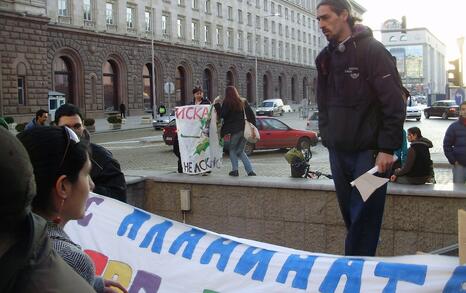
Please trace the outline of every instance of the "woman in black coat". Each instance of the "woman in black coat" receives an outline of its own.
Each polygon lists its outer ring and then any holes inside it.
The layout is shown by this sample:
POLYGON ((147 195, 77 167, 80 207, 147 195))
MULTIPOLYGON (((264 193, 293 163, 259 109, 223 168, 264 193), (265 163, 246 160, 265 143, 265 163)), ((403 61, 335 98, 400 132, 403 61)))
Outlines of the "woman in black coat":
POLYGON ((255 116, 247 101, 239 96, 237 89, 233 86, 229 86, 226 88, 226 92, 221 111, 221 117, 223 120, 223 124, 221 133, 222 137, 227 134, 230 134, 229 157, 232 164, 232 171, 228 173, 231 176, 239 176, 238 167, 238 157, 242 161, 248 176, 256 176, 249 159, 245 153, 244 150, 246 143, 244 136, 245 114, 248 121, 255 125, 256 123, 255 116))

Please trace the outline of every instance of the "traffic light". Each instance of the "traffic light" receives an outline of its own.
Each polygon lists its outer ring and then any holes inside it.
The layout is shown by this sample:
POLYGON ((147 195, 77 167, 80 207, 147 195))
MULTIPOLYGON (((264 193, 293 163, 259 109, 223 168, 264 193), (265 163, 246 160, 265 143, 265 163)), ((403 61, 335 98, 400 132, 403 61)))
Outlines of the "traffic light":
POLYGON ((459 59, 456 59, 448 62, 455 68, 448 70, 448 81, 454 85, 456 86, 460 86, 461 84, 461 78, 459 68, 459 59))
POLYGON ((404 33, 406 33, 407 25, 406 20, 406 16, 402 16, 401 28, 401 32, 404 33))

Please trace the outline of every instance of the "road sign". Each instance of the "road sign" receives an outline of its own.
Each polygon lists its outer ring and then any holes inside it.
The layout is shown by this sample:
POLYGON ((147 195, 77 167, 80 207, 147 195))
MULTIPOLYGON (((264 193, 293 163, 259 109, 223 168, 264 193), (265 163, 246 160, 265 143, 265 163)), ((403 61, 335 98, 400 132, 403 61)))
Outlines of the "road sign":
POLYGON ((173 82, 166 82, 164 85, 164 90, 166 94, 173 94, 175 89, 175 86, 173 82))

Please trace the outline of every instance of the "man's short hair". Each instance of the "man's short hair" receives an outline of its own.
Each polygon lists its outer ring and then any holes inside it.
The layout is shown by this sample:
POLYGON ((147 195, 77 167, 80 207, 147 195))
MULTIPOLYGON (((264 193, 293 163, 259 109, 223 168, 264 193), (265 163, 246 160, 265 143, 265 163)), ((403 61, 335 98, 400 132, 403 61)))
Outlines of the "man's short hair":
POLYGON ((200 87, 195 87, 192 91, 193 94, 196 94, 198 92, 203 92, 202 88, 200 87))
POLYGON ((64 104, 57 109, 55 113, 55 122, 58 126, 59 119, 64 116, 71 116, 78 115, 83 121, 83 117, 81 113, 79 108, 73 104, 67 103, 65 104, 64 104))
POLYGON ((37 118, 44 116, 42 115, 49 112, 43 109, 39 109, 36 113, 35 116, 36 114, 36 119, 39 119, 37 118))

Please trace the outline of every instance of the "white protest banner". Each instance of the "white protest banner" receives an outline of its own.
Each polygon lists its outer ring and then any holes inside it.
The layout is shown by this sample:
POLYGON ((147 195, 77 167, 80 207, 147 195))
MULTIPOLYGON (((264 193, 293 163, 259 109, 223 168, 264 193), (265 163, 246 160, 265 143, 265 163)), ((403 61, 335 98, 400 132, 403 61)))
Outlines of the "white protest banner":
POLYGON ((67 223, 66 230, 72 240, 76 242, 89 254, 96 264, 96 273, 108 279, 116 279, 132 293, 141 292, 199 292, 203 293, 224 292, 395 292, 463 292, 466 281, 466 267, 458 265, 458 257, 426 255, 378 258, 368 257, 347 257, 307 252, 219 234, 191 226, 149 213, 107 197, 91 194, 87 204, 86 215, 83 219, 67 223))
POLYGON ((223 140, 220 140, 217 125, 217 114, 213 105, 190 105, 176 108, 175 113, 178 139, 182 165, 183 169, 183 173, 192 174, 197 174, 212 170, 221 166, 223 151, 223 140))

